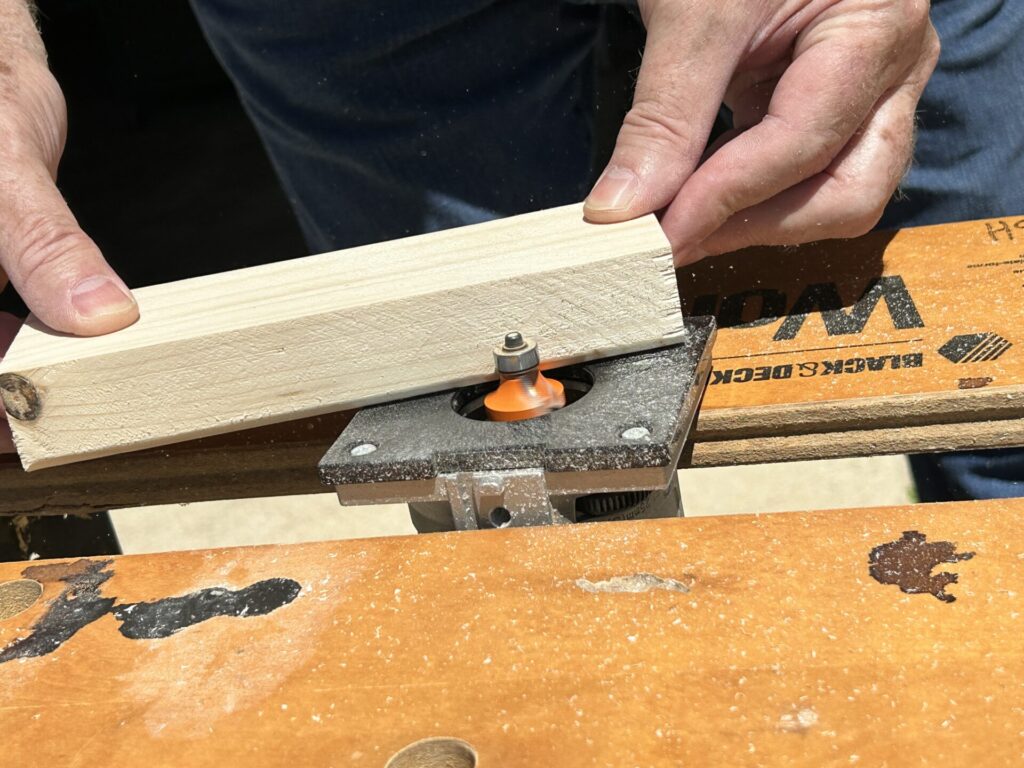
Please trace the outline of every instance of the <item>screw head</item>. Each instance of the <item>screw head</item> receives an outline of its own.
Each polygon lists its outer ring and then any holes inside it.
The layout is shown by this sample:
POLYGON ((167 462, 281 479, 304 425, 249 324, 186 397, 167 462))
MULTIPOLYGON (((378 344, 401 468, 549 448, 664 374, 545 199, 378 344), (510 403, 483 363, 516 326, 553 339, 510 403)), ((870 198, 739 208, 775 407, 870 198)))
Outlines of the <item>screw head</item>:
POLYGON ((377 450, 377 446, 375 444, 367 442, 368 443, 362 443, 357 445, 350 450, 350 455, 357 457, 371 454, 377 450))
POLYGON ((635 426, 626 429, 620 434, 621 438, 628 440, 642 440, 650 436, 650 432, 646 427, 640 426, 635 426))

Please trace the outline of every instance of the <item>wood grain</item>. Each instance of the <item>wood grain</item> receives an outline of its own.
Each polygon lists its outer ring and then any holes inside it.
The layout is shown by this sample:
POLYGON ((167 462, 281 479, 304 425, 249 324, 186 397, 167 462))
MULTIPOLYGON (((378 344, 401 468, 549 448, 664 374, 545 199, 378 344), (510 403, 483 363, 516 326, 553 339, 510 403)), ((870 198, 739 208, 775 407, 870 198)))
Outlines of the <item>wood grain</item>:
MULTIPOLYGON (((482 381, 493 375, 492 349, 511 328, 535 338, 551 365, 662 346, 680 338, 683 331, 668 242, 653 215, 615 226, 585 223, 579 204, 447 231, 137 290, 141 319, 134 326, 106 337, 77 338, 55 333, 31 320, 17 336, 0 369, 28 380, 41 400, 36 419, 11 421, 22 464, 29 470, 263 425, 482 381)), ((16 397, 2 387, 8 412, 18 413, 16 397)))
POLYGON ((74 514, 114 508, 232 498, 254 498, 327 492, 332 490, 321 485, 316 472, 317 463, 347 423, 351 413, 345 412, 217 436, 181 444, 55 467, 42 472, 25 473, 14 455, 0 456, 0 515, 33 514, 74 514))
MULTIPOLYGON (((13 766, 140 765, 380 766, 403 747, 426 737, 456 737, 472 746, 480 766, 890 766, 1012 766, 1024 757, 1024 611, 1020 586, 1024 577, 1023 501, 996 502, 523 529, 114 558, 91 566, 107 577, 91 594, 80 582, 76 601, 112 600, 97 617, 52 651, 0 664, 5 756, 13 766), (164 601, 213 588, 238 591, 269 580, 297 583, 298 597, 262 615, 221 615, 151 640, 127 637, 126 605, 163 604, 165 628, 183 615, 164 601), (905 552, 872 577, 870 562, 895 545, 905 552), (958 562, 919 565, 931 550, 958 562), (956 598, 946 603, 929 592, 907 593, 914 585, 956 598)), ((10 656, 89 564, 0 564, 0 582, 31 578, 44 585, 42 601, 0 624, 0 652, 10 656)))

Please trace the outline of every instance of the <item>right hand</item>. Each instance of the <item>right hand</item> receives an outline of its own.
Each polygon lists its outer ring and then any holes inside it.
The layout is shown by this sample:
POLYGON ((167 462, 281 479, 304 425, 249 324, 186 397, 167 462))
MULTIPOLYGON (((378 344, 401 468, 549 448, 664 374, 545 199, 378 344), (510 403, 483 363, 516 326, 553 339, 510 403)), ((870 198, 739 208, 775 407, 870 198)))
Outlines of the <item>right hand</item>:
MULTIPOLYGON (((55 184, 57 168, 66 135, 66 108, 61 90, 38 52, 18 48, 0 64, 0 291, 5 287, 8 278, 31 311, 47 326, 65 333, 87 336, 112 332, 137 321, 139 309, 126 284, 113 272, 94 242, 82 231, 55 184)), ((0 358, 5 352, 21 323, 11 315, 0 312, 0 358)), ((0 430, 0 452, 11 449, 5 423, 0 430)))
POLYGON ((794 245, 821 239, 862 235, 876 225, 912 158, 916 106, 939 55, 939 37, 930 21, 928 0, 639 0, 638 6, 648 31, 632 109, 626 116, 610 163, 588 198, 584 211, 590 222, 615 222, 657 211, 679 266, 707 256, 754 245, 794 245), (734 127, 707 149, 710 131, 723 101, 732 111, 734 127))

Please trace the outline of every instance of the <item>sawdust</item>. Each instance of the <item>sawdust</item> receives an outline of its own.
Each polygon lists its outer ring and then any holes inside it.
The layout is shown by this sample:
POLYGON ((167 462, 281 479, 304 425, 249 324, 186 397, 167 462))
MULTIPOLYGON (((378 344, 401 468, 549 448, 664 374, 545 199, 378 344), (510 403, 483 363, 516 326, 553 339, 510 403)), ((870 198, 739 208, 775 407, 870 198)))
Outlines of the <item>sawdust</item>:
POLYGON ((301 593, 285 610, 290 611, 287 620, 262 620, 258 625, 239 625, 214 619, 173 637, 158 641, 137 641, 151 644, 148 653, 139 654, 133 667, 119 677, 126 695, 137 703, 148 733, 155 737, 188 738, 207 733, 219 719, 255 706, 280 690, 285 681, 315 654, 321 634, 330 628, 332 615, 347 583, 359 577, 370 564, 355 557, 330 560, 331 581, 324 585, 327 561, 304 562, 301 568, 275 566, 276 556, 272 550, 255 549, 247 551, 238 566, 237 575, 215 568, 217 583, 244 586, 251 573, 272 574, 279 572, 304 585, 301 593), (225 632, 238 636, 238 643, 228 650, 223 642, 225 632))

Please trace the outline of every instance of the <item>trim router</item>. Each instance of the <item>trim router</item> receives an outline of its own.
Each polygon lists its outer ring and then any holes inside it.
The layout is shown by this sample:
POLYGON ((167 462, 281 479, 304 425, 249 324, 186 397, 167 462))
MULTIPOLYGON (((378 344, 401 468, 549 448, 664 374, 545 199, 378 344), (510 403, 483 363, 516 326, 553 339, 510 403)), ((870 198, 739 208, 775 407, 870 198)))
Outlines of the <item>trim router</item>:
POLYGON ((711 369, 711 351, 716 329, 713 317, 687 318, 683 344, 542 373, 540 354, 534 341, 513 330, 493 352, 499 382, 365 408, 354 417, 319 463, 320 481, 334 487, 342 506, 408 502, 414 524, 420 532, 482 529, 677 516, 683 515, 676 469, 711 369))

